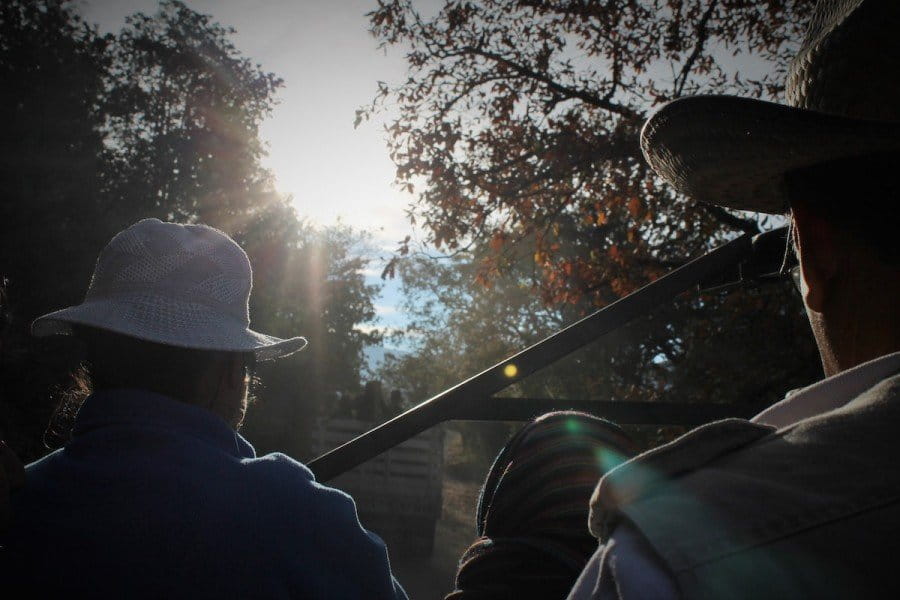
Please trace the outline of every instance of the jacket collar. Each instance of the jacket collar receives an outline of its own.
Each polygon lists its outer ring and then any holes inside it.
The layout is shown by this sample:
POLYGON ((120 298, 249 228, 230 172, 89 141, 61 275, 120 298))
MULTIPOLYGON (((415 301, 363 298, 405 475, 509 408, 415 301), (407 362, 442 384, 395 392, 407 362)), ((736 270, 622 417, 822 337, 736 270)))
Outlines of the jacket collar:
POLYGON ((98 429, 113 426, 134 426, 140 428, 161 428, 201 439, 239 458, 255 458, 255 451, 251 444, 233 429, 224 419, 204 408, 186 403, 161 394, 139 389, 102 390, 93 394, 86 399, 77 413, 73 433, 76 438, 98 429))
POLYGON ((884 379, 900 371, 900 352, 895 352, 867 362, 822 380, 809 386, 789 393, 785 399, 769 407, 754 417, 753 422, 780 428, 789 426, 802 420, 840 408, 884 379))

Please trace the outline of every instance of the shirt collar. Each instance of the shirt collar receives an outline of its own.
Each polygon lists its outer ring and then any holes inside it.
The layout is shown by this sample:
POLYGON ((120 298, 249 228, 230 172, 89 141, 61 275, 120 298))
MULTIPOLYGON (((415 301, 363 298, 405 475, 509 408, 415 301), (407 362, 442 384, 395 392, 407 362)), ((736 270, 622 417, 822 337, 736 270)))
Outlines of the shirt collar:
POLYGON ((752 422, 784 428, 801 420, 839 408, 889 376, 900 371, 900 352, 895 352, 867 362, 822 380, 816 383, 788 394, 785 399, 771 406, 754 417, 752 422))
POLYGON ((138 389, 99 390, 84 401, 76 416, 73 434, 79 436, 95 429, 112 425, 135 425, 141 427, 156 426, 186 434, 206 441, 239 458, 255 458, 255 451, 250 443, 239 434, 221 417, 202 407, 186 403, 161 394, 138 389))

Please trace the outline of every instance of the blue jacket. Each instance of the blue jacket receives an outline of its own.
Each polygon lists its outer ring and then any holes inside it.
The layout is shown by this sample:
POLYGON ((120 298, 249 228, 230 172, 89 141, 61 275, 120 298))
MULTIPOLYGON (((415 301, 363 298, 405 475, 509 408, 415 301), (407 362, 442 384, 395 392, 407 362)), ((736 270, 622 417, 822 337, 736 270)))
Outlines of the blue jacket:
POLYGON ((339 598, 406 599, 404 591, 392 576, 384 543, 360 525, 353 500, 346 493, 318 484, 307 467, 280 453, 257 458, 251 445, 219 417, 204 409, 145 391, 124 390, 94 394, 81 407, 70 444, 27 467, 26 486, 13 496, 13 524, 0 545, 5 545, 3 589, 29 589, 28 597, 48 597, 63 589, 70 597, 117 598, 339 598))

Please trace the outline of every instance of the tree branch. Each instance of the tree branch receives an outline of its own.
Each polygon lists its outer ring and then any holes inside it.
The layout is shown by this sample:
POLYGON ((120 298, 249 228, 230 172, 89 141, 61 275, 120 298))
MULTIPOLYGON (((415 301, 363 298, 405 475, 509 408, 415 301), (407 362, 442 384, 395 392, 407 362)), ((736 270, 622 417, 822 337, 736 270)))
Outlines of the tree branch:
POLYGON ((708 38, 708 32, 707 27, 710 19, 718 4, 718 0, 712 0, 697 25, 697 41, 693 50, 683 66, 680 73, 675 82, 674 97, 676 98, 681 96, 691 70, 703 49, 708 38))
POLYGON ((741 218, 721 207, 713 205, 703 204, 704 208, 717 220, 723 224, 739 231, 753 235, 760 233, 758 223, 754 220, 741 218))
POLYGON ((567 98, 579 99, 586 103, 619 115, 635 122, 641 122, 645 119, 643 113, 586 91, 572 88, 563 85, 553 80, 546 75, 531 68, 512 61, 496 53, 469 46, 462 49, 462 51, 489 59, 506 66, 521 75, 542 83, 549 89, 567 98))

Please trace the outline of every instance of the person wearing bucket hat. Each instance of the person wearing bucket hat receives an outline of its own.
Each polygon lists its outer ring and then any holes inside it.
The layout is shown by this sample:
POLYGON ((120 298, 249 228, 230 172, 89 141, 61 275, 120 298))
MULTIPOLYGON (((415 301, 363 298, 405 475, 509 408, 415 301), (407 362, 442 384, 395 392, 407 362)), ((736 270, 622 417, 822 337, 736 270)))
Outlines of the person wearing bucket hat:
POLYGON ((568 597, 572 600, 622 598, 834 598, 895 597, 900 593, 894 558, 900 546, 900 441, 895 430, 900 422, 900 256, 896 239, 900 221, 900 3, 895 0, 820 0, 814 9, 807 34, 789 70, 786 88, 788 105, 724 96, 682 98, 661 107, 646 123, 640 140, 647 163, 677 190, 699 201, 729 208, 790 216, 804 304, 820 351, 826 379, 790 394, 749 421, 732 419, 702 426, 669 444, 637 456, 602 477, 591 499, 590 528, 601 544, 568 597))
POLYGON ((248 305, 253 280, 250 261, 239 245, 221 231, 202 225, 180 225, 147 218, 117 234, 101 252, 83 303, 39 317, 31 326, 34 336, 75 335, 85 342, 93 391, 78 411, 69 443, 26 468, 26 485, 12 495, 13 524, 0 538, 2 579, 10 589, 28 590, 31 597, 151 598, 407 598, 392 575, 384 542, 360 525, 353 500, 343 492, 319 485, 307 467, 280 453, 257 457, 252 446, 237 432, 246 409, 249 372, 255 362, 280 358, 302 350, 308 342, 302 337, 282 339, 250 330, 248 305))

